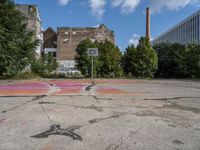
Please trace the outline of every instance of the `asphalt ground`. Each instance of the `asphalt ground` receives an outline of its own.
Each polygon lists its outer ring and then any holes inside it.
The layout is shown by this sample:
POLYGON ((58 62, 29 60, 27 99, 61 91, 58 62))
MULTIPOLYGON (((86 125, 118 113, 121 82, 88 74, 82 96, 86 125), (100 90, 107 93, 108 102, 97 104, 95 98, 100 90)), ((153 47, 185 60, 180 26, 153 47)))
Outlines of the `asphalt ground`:
POLYGON ((95 85, 89 80, 26 80, 22 81, 8 80, 0 80, 0 150, 200 150, 200 82, 187 80, 95 80, 95 85))

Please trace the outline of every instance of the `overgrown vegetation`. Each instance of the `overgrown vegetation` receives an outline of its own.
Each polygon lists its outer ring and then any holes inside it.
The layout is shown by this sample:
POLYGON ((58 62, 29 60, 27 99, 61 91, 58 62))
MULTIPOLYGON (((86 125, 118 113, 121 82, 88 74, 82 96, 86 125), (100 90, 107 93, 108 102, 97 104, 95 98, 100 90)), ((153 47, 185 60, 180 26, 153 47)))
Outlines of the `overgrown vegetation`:
POLYGON ((200 78, 200 46, 195 44, 186 45, 165 43, 161 43, 163 44, 158 44, 154 46, 154 49, 157 51, 158 55, 158 69, 156 73, 156 77, 163 78, 200 78))
POLYGON ((39 59, 36 59, 36 60, 32 62, 31 68, 32 72, 33 72, 38 75, 42 77, 51 77, 56 76, 56 69, 58 68, 58 64, 55 58, 50 54, 45 54, 44 56, 39 59))
POLYGON ((15 8, 14 2, 10 0, 1 0, 0 5, 0 58, 0 76, 4 76, 9 77, 15 75, 23 70, 27 65, 31 63, 35 56, 35 49, 37 45, 38 41, 33 39, 33 33, 28 31, 26 28, 26 18, 18 11, 15 8))

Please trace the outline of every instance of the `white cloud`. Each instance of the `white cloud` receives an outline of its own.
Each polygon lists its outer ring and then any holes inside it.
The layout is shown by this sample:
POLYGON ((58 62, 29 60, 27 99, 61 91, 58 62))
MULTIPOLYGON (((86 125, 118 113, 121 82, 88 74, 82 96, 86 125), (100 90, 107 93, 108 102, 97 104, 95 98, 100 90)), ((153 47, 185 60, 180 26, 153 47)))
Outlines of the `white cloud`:
POLYGON ((128 14, 134 11, 134 9, 138 6, 141 1, 142 0, 112 0, 111 3, 113 7, 120 7, 122 11, 122 13, 127 14, 128 14))
POLYGON ((133 34, 132 38, 129 40, 129 45, 133 45, 132 44, 135 46, 137 46, 139 44, 139 40, 141 36, 137 34, 133 34))
POLYGON ((106 3, 106 0, 89 0, 90 7, 93 15, 97 17, 99 19, 101 19, 105 11, 104 5, 105 7, 106 3))
POLYGON ((140 2, 140 0, 125 0, 123 4, 122 5, 122 12, 126 14, 128 14, 134 11, 134 10, 138 5, 140 2))
MULTIPOLYGON (((137 7, 141 0, 109 0, 111 1, 111 5, 114 7, 120 7, 122 12, 122 13, 127 14, 128 14, 134 11, 135 8, 137 7)), ((105 6, 108 0, 87 0, 89 3, 89 5, 91 9, 92 14, 99 19, 101 19, 104 14, 106 10, 105 11, 105 6)), ((64 6, 68 4, 71 0, 58 0, 59 5, 64 6)))
POLYGON ((178 10, 187 6, 188 5, 196 4, 200 3, 200 0, 151 0, 151 4, 150 4, 152 9, 154 12, 157 11, 159 12, 160 11, 164 8, 171 10, 178 10))
POLYGON ((62 6, 64 6, 68 4, 70 0, 58 0, 58 3, 62 6))
POLYGON ((96 25, 92 26, 95 28, 99 28, 100 24, 98 24, 96 25))
POLYGON ((121 4, 122 4, 124 0, 111 0, 111 3, 113 7, 117 7, 121 4))

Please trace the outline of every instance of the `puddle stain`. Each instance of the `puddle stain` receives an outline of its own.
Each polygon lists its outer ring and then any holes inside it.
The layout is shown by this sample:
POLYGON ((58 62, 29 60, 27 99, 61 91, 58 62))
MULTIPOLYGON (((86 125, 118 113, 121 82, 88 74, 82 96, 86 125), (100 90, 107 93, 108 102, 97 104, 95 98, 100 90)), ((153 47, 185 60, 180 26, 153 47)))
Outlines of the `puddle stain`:
POLYGON ((171 142, 177 145, 183 145, 184 143, 178 140, 174 140, 171 142))
POLYGON ((110 119, 115 118, 119 118, 121 116, 117 115, 114 115, 109 117, 103 118, 99 118, 87 121, 91 124, 97 123, 101 121, 110 119))
POLYGON ((82 137, 79 135, 73 132, 76 130, 81 128, 83 126, 76 125, 78 126, 72 126, 66 129, 63 129, 59 126, 61 125, 52 125, 49 130, 46 131, 39 134, 37 134, 30 137, 35 138, 47 138, 52 135, 56 135, 67 136, 73 139, 74 140, 82 141, 82 137))
POLYGON ((4 110, 4 111, 1 112, 2 114, 8 112, 4 110))

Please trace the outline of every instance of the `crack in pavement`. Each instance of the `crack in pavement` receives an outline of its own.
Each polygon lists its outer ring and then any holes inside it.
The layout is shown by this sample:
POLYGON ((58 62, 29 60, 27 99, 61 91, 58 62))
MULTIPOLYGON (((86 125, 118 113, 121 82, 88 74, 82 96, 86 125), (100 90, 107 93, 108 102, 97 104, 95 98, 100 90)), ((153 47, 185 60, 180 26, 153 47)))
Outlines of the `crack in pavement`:
POLYGON ((90 109, 95 110, 99 112, 103 112, 104 110, 102 109, 112 109, 127 108, 147 108, 145 107, 131 106, 127 106, 123 105, 125 106, 121 105, 118 105, 114 107, 115 106, 106 106, 108 107, 104 106, 97 106, 94 104, 87 106, 81 106, 75 105, 63 104, 55 102, 40 102, 37 104, 49 104, 56 105, 60 105, 64 106, 62 105, 69 107, 74 107, 76 110, 77 108, 84 109, 90 109))
POLYGON ((6 110, 2 111, 0 114, 2 114, 6 113, 10 111, 12 111, 25 105, 31 102, 41 99, 47 95, 40 95, 42 96, 37 96, 32 99, 21 104, 6 110))
POLYGON ((96 101, 103 100, 107 101, 118 100, 123 100, 121 101, 128 100, 137 100, 133 98, 127 99, 123 99, 119 98, 121 99, 113 98, 108 98, 104 97, 102 98, 92 95, 92 96, 96 101))
POLYGON ((127 139, 131 137, 133 134, 137 134, 140 130, 144 128, 145 126, 139 128, 135 131, 129 131, 128 137, 127 135, 123 140, 123 136, 119 142, 120 143, 116 145, 114 144, 109 145, 105 150, 110 150, 112 148, 114 150, 116 150, 120 148, 120 146, 122 146, 123 145, 126 140, 127 142, 127 139))
POLYGON ((164 101, 173 100, 186 99, 184 98, 195 99, 199 99, 200 97, 173 97, 171 98, 159 98, 155 99, 157 98, 153 99, 143 99, 146 100, 160 100, 164 101))
POLYGON ((200 114, 200 109, 199 108, 189 107, 179 105, 175 102, 168 102, 172 104, 170 105, 163 105, 163 107, 158 107, 155 109, 160 109, 164 108, 171 109, 180 110, 193 112, 197 114, 200 114))
POLYGON ((192 98, 196 99, 200 99, 200 97, 178 97, 164 98, 150 98, 152 99, 144 98, 136 98, 138 99, 132 98, 124 99, 120 98, 120 99, 115 98, 111 98, 110 96, 110 98, 104 97, 98 97, 93 95, 92 97, 98 101, 99 100, 103 100, 107 101, 118 100, 124 101, 125 100, 156 100, 160 101, 158 100, 162 101, 175 100, 187 98, 192 99, 192 98))
POLYGON ((112 116, 104 118, 100 118, 94 119, 87 121, 91 124, 98 123, 98 122, 110 119, 115 118, 119 118, 121 116, 119 115, 112 115, 112 116))
POLYGON ((46 102, 40 101, 42 102, 38 102, 38 104, 55 104, 55 102, 46 102))
POLYGON ((46 110, 41 102, 41 101, 37 104, 39 104, 42 110, 49 121, 51 125, 55 124, 53 120, 51 119, 49 115, 46 111, 46 110))

